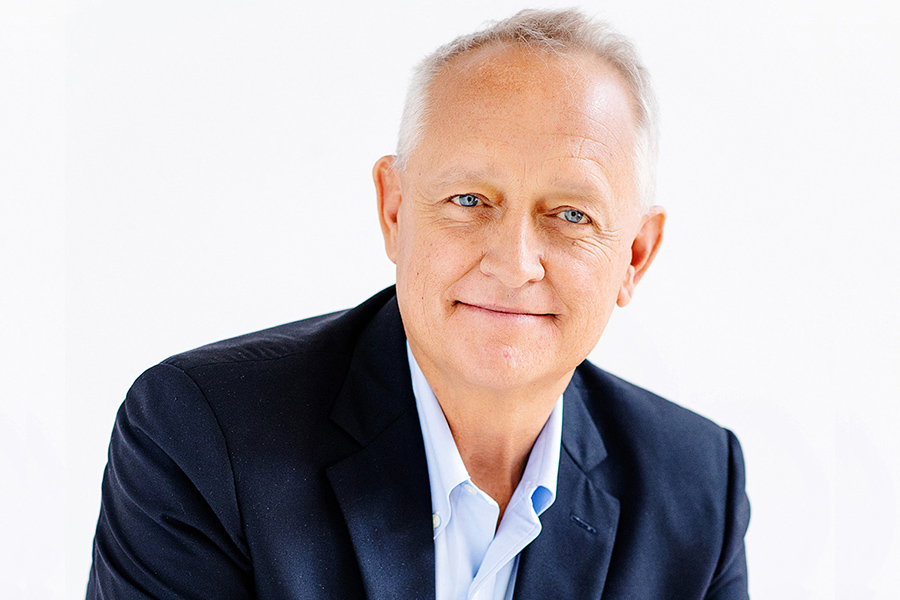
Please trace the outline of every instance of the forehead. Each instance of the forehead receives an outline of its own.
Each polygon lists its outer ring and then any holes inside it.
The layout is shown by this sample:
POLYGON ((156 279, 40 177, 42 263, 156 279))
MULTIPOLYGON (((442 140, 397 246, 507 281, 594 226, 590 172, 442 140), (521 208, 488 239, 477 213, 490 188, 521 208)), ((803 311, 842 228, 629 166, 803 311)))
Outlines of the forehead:
POLYGON ((554 81, 558 84, 564 82, 572 85, 589 79, 591 75, 615 70, 601 59, 582 51, 570 51, 566 52, 508 43, 493 43, 464 52, 450 59, 435 79, 435 92, 442 82, 457 85, 467 83, 478 86, 487 85, 499 93, 521 93, 533 85, 554 81))
POLYGON ((420 143, 410 157, 432 175, 443 176, 442 170, 497 171, 533 174, 537 171, 551 172, 556 177, 565 172, 589 173, 589 177, 604 180, 607 187, 629 185, 634 134, 635 112, 632 97, 622 76, 611 66, 600 59, 586 54, 563 54, 499 44, 470 51, 452 59, 436 79, 429 91, 429 108, 420 143))
POLYGON ((621 120, 631 126, 635 123, 636 107, 624 77, 611 64, 586 52, 572 52, 564 53, 530 48, 516 44, 495 44, 469 51, 451 59, 435 79, 429 91, 429 103, 432 113, 452 106, 453 111, 477 112, 502 105, 505 110, 531 107, 547 121, 560 112, 570 119, 580 114, 591 120, 604 119, 608 121, 621 120))

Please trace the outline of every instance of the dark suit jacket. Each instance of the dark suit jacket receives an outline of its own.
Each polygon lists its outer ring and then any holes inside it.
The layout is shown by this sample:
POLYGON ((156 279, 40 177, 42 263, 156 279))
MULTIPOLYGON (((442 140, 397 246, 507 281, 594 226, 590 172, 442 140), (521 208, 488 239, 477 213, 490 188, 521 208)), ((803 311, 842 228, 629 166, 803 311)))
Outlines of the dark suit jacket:
MULTIPOLYGON (((207 346, 169 359, 144 373, 132 387, 118 414, 111 441, 87 598, 308 599, 409 599, 434 597, 434 557, 429 484, 423 442, 411 386, 403 331, 393 289, 387 289, 353 310, 306 320, 207 346)), ((558 488, 555 503, 541 516, 542 532, 522 553, 515 591, 517 600, 578 599, 731 599, 748 597, 743 537, 750 517, 740 448, 734 435, 705 419, 585 363, 579 366, 566 392, 558 488)))

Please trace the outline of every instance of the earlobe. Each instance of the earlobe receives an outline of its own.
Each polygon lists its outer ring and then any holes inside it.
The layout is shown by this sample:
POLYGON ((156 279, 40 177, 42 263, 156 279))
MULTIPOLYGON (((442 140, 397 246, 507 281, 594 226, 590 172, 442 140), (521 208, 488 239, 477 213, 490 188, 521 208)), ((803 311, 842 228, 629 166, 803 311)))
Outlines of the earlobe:
POLYGON ((394 162, 394 156, 384 156, 377 161, 373 169, 373 178, 376 190, 380 225, 383 233, 385 244, 385 248, 388 258, 396 264, 396 253, 398 230, 398 218, 401 201, 401 195, 399 177, 394 162))
POLYGON ((624 307, 630 302, 635 285, 636 284, 634 275, 635 273, 634 265, 628 265, 625 276, 619 290, 617 300, 617 305, 620 307, 624 307))
POLYGON ((659 206, 654 206, 643 216, 641 226, 632 244, 631 251, 631 260, 620 288, 617 299, 618 306, 623 307, 629 303, 633 295, 635 287, 651 264, 661 244, 666 216, 665 209, 659 206))

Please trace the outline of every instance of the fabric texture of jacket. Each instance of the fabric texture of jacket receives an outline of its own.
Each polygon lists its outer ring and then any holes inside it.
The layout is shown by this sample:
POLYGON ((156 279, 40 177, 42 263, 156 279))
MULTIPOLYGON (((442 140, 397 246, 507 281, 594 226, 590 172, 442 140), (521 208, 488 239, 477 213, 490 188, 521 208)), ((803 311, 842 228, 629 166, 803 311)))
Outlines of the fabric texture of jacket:
MULTIPOLYGON (((102 501, 87 592, 88 599, 340 599, 401 600, 434 598, 434 554, 430 492, 423 442, 410 381, 404 334, 393 287, 351 310, 309 319, 206 346, 169 359, 145 372, 133 385, 116 417, 102 489, 102 501)), ((541 517, 542 533, 522 553, 515 588, 515 600, 578 599, 747 599, 744 537, 749 518, 741 450, 735 436, 710 421, 583 362, 566 390, 557 498, 541 517)))

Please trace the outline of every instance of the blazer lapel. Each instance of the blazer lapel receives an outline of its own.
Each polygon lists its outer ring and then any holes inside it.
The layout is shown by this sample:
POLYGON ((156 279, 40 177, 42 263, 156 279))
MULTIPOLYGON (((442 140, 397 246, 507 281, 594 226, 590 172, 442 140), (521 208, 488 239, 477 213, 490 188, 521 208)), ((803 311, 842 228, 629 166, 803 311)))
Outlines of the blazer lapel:
POLYGON ((361 449, 328 469, 327 476, 333 488, 347 524, 369 600, 384 600, 400 598, 432 600, 435 594, 434 561, 429 480, 420 426, 411 387, 405 348, 405 338, 396 303, 394 298, 379 312, 360 337, 343 387, 330 417, 361 445, 361 449))
POLYGON ((521 553, 516 582, 514 598, 518 600, 540 600, 551 598, 599 599, 603 592, 619 518, 619 502, 607 489, 597 467, 606 457, 606 449, 593 419, 585 406, 578 373, 564 393, 563 449, 561 453, 556 498, 553 505, 541 515, 542 533, 521 553))

